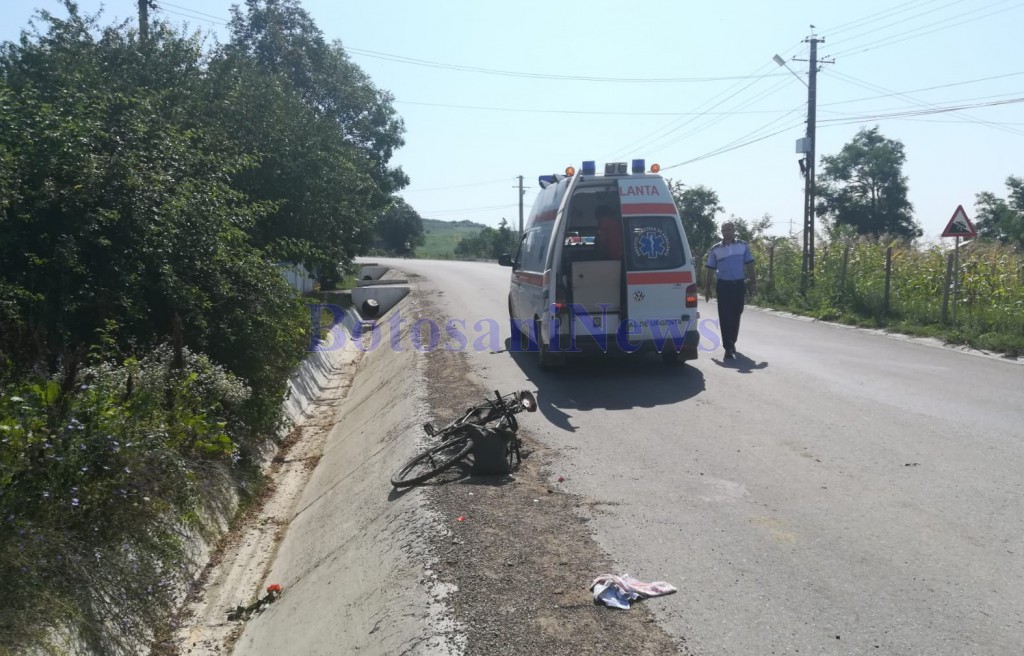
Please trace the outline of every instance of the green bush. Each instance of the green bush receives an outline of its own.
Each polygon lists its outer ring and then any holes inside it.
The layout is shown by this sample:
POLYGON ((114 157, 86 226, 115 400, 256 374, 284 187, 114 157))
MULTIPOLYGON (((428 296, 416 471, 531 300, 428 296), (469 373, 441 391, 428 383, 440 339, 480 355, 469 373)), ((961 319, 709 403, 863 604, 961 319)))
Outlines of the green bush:
POLYGON ((99 653, 110 653, 113 647, 142 646, 160 623, 187 574, 184 532, 204 531, 203 510, 213 491, 222 489, 238 456, 227 428, 250 395, 244 383, 203 356, 162 346, 140 360, 130 359, 122 363, 98 362, 68 379, 49 379, 0 390, 0 597, 0 630, 6 650, 15 651, 44 643, 66 628, 99 653))

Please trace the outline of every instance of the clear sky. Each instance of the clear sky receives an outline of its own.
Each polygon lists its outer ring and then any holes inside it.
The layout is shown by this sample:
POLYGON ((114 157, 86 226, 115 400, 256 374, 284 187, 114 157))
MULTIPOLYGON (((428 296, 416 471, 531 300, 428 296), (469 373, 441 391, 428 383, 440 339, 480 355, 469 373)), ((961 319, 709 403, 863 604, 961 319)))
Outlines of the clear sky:
MULTIPOLYGON (((975 193, 987 190, 1005 198, 1005 177, 1024 174, 1024 58, 1020 40, 1024 0, 808 0, 684 2, 680 0, 592 0, 580 3, 470 0, 305 0, 304 5, 329 40, 339 40, 378 87, 390 91, 406 126, 405 144, 394 160, 412 179, 403 196, 425 218, 518 224, 517 176, 524 175, 526 213, 538 190, 537 178, 590 158, 602 162, 641 158, 662 164, 664 176, 716 190, 727 215, 756 220, 766 213, 773 217, 775 235, 801 230, 803 186, 794 146, 805 130, 807 61, 809 35, 825 39, 818 56, 835 62, 823 65, 818 78, 818 154, 835 154, 863 127, 879 126, 883 135, 906 145, 910 197, 926 240, 936 240, 959 203, 973 220, 975 193), (794 73, 772 62, 775 53, 787 60, 794 73)), ((156 0, 156 15, 225 37, 230 0, 156 0)), ((55 0, 0 0, 4 18, 0 40, 15 39, 37 7, 63 15, 55 0)), ((106 0, 103 23, 136 16, 136 0, 106 0)), ((96 11, 100 1, 80 0, 82 10, 96 11)))

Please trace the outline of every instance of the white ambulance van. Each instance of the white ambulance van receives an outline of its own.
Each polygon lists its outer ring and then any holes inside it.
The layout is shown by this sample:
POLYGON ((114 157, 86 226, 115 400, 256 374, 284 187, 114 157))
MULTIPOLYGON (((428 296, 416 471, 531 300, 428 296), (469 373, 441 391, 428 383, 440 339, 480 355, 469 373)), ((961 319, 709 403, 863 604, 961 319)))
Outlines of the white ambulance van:
POLYGON ((578 171, 569 166, 564 175, 540 176, 542 190, 534 204, 516 255, 503 255, 498 262, 512 268, 508 306, 513 330, 513 348, 537 351, 541 368, 551 368, 563 364, 568 354, 627 354, 658 352, 667 362, 696 359, 699 340, 696 273, 687 238, 669 189, 655 164, 648 173, 644 160, 633 160, 631 166, 624 162, 606 163, 603 176, 597 174, 595 161, 584 161, 578 171))

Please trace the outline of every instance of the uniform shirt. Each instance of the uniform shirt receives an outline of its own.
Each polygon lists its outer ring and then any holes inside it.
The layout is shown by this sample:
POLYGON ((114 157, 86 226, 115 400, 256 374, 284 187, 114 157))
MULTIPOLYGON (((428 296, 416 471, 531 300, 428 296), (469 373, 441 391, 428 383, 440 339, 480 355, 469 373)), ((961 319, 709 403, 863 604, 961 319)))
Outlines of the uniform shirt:
POLYGON ((709 269, 717 269, 717 279, 725 281, 744 280, 744 265, 754 262, 753 256, 746 242, 736 239, 732 243, 727 245, 722 242, 715 244, 708 253, 706 265, 709 269))

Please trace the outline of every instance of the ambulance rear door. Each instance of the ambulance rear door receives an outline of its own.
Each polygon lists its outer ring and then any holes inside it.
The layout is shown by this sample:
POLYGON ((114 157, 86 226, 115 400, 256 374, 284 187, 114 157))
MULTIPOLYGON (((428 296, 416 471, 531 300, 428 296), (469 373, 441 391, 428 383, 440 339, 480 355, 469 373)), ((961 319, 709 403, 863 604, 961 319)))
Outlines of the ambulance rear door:
POLYGON ((695 273, 685 241, 682 236, 677 210, 664 180, 658 176, 632 176, 619 180, 620 206, 623 220, 627 315, 630 325, 631 341, 653 341, 660 344, 669 338, 681 345, 686 331, 696 324, 696 308, 686 309, 686 288, 695 282, 695 273))

